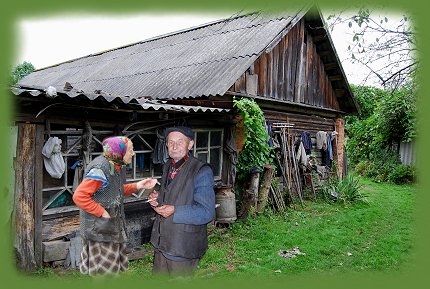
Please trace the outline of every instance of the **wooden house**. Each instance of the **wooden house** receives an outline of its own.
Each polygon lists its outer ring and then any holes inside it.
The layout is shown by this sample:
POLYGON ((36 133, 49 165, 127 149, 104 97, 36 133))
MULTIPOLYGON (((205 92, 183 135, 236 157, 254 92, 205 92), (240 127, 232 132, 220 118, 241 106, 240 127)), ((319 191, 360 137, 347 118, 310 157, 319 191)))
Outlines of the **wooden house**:
MULTIPOLYGON (((159 136, 166 126, 185 124, 193 128, 196 139, 193 155, 212 164, 216 183, 232 185, 234 168, 233 152, 229 143, 240 141, 240 136, 235 134, 236 120, 232 103, 233 97, 248 97, 254 99, 263 110, 267 121, 291 123, 293 132, 309 131, 314 139, 316 131, 337 131, 337 141, 334 150, 340 173, 343 161, 343 115, 360 112, 351 91, 320 12, 306 8, 294 13, 281 13, 275 16, 254 13, 218 21, 75 59, 35 71, 20 81, 12 90, 16 103, 15 127, 17 134, 15 169, 15 205, 14 210, 15 248, 19 267, 29 271, 45 263, 62 264, 68 261, 73 265, 73 242, 79 225, 78 210, 71 198, 83 161, 101 153, 101 142, 104 137, 114 134, 128 135, 133 140, 136 153, 132 164, 127 167, 127 181, 135 181, 149 176, 159 177, 163 154, 159 136), (65 170, 60 178, 54 178, 46 170, 42 153, 44 145, 49 137, 58 137, 61 141, 65 170)), ((142 202, 142 196, 136 195, 127 198, 125 203, 130 252, 148 240, 152 224, 153 210, 142 202)))

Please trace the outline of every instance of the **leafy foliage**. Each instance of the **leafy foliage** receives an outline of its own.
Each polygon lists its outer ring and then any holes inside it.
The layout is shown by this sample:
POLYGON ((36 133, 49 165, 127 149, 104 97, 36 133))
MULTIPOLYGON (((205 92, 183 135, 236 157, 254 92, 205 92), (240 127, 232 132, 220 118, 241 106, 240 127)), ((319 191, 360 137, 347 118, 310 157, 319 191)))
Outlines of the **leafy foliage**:
POLYGON ((386 97, 382 98, 375 109, 375 115, 379 122, 378 130, 381 134, 381 138, 385 140, 389 143, 393 141, 403 141, 408 142, 415 138, 416 116, 417 111, 416 106, 416 92, 414 88, 409 85, 403 87, 400 89, 392 91, 386 95, 386 97))
POLYGON ((345 131, 348 138, 346 145, 347 152, 350 163, 354 166, 359 174, 369 177, 378 182, 383 182, 388 181, 398 183, 402 180, 405 182, 412 182, 414 178, 413 168, 407 169, 398 168, 401 164, 397 153, 391 149, 392 143, 407 142, 413 140, 416 135, 416 94, 415 89, 412 85, 408 85, 394 91, 368 87, 352 87, 354 93, 359 103, 363 108, 363 114, 360 116, 346 116, 346 122, 345 131))
POLYGON ((29 62, 24 61, 24 62, 14 67, 12 72, 11 73, 11 85, 14 85, 20 80, 27 75, 31 73, 35 70, 35 67, 29 62))
POLYGON ((345 204, 350 204, 360 202, 367 202, 366 195, 362 191, 362 187, 359 183, 358 177, 353 174, 348 174, 345 178, 339 179, 336 177, 329 178, 326 183, 323 183, 321 190, 321 195, 324 200, 332 202, 336 201, 345 204))
POLYGON ((243 119, 244 125, 246 129, 246 136, 243 148, 239 155, 237 166, 239 180, 245 180, 249 172, 253 169, 262 169, 265 164, 272 164, 273 157, 272 156, 272 151, 268 143, 269 137, 265 125, 264 115, 262 111, 254 100, 246 98, 243 98, 239 100, 235 99, 233 101, 234 105, 238 110, 243 119))
POLYGON ((391 171, 387 177, 388 181, 397 184, 413 183, 415 181, 416 177, 416 173, 414 167, 413 167, 409 165, 404 165, 402 164, 397 166, 391 171))

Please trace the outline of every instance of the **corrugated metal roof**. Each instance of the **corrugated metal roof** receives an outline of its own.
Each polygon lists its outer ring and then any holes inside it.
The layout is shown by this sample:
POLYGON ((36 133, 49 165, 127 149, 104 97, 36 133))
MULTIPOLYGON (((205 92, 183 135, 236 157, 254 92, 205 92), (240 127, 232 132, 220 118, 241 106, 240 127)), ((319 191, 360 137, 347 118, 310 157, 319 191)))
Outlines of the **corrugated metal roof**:
POLYGON ((219 95, 223 95, 237 79, 256 59, 274 39, 292 25, 292 21, 298 14, 279 16, 275 18, 268 18, 257 13, 225 20, 169 35, 144 41, 102 53, 88 56, 73 60, 33 72, 17 84, 23 88, 34 88, 43 89, 49 86, 55 87, 58 92, 64 92, 63 88, 66 82, 70 83, 74 88, 70 91, 65 93, 71 97, 76 94, 83 94, 90 98, 93 94, 100 95, 107 99, 122 97, 132 98, 147 97, 154 99, 172 99, 219 95))
MULTIPOLYGON (((197 106, 183 105, 169 104, 165 101, 159 100, 153 100, 142 98, 118 97, 111 97, 107 95, 94 93, 90 94, 86 94, 71 92, 62 92, 58 94, 58 98, 66 97, 73 98, 85 97, 91 100, 94 100, 100 97, 102 97, 109 102, 121 102, 125 104, 130 104, 137 105, 146 110, 153 110, 157 111, 160 110, 169 111, 184 112, 188 113, 193 112, 229 112, 230 109, 211 107, 197 106)), ((46 97, 46 93, 42 90, 32 89, 22 89, 14 87, 10 90, 16 95, 29 94, 36 97, 43 96, 41 97, 46 97)))

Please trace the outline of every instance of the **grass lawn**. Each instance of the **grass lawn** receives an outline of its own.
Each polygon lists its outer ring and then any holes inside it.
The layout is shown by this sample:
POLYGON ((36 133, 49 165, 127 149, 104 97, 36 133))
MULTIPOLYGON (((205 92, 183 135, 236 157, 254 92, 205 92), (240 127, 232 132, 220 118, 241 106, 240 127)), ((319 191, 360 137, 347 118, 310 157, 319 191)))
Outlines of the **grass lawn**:
MULTIPOLYGON (((269 211, 252 219, 245 221, 238 221, 225 228, 210 226, 209 233, 209 248, 195 274, 196 279, 215 279, 219 277, 260 277, 297 276, 316 273, 331 275, 344 272, 380 272, 387 273, 404 270, 413 264, 414 228, 414 215, 416 195, 416 186, 406 185, 378 184, 361 178, 362 190, 367 196, 368 203, 358 203, 346 206, 334 203, 329 204, 321 201, 306 201, 303 208, 291 209, 283 214, 274 214, 269 211), (291 259, 278 255, 279 251, 290 250, 297 246, 302 254, 291 259)), ((131 261, 129 271, 124 275, 146 279, 151 279, 152 254, 148 254, 144 259, 131 261)), ((59 276, 50 269, 38 270, 37 276, 59 276)), ((60 275, 77 277, 79 272, 64 272, 60 275)), ((143 249, 148 250, 151 245, 145 244, 143 249)))
POLYGON ((413 245, 415 190, 413 186, 400 186, 374 183, 363 180, 363 190, 368 196, 368 204, 363 203, 345 206, 320 202, 306 202, 303 209, 291 210, 283 215, 266 214, 244 223, 236 223, 231 229, 215 230, 210 237, 210 248, 200 266, 197 276, 212 275, 260 275, 297 274, 314 272, 331 274, 341 272, 384 271, 400 270, 412 261, 411 250, 413 245), (294 258, 279 257, 279 250, 290 250, 296 246, 304 255, 298 255, 294 258))

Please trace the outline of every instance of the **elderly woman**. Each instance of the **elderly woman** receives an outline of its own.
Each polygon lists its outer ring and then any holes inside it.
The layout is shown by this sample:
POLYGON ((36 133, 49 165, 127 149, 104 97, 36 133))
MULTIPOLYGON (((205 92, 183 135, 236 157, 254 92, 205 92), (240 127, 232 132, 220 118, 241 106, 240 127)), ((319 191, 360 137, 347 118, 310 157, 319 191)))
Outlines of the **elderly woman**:
POLYGON ((73 198, 74 202, 80 209, 80 231, 83 242, 83 246, 80 269, 81 273, 92 275, 110 273, 117 273, 128 270, 128 258, 126 254, 126 247, 127 235, 125 225, 124 207, 123 203, 124 197, 142 189, 150 189, 154 187, 157 181, 156 179, 144 179, 136 183, 124 184, 124 165, 131 163, 134 153, 132 141, 124 136, 106 138, 103 142, 103 154, 90 162, 86 169, 84 179, 75 191, 73 198))

